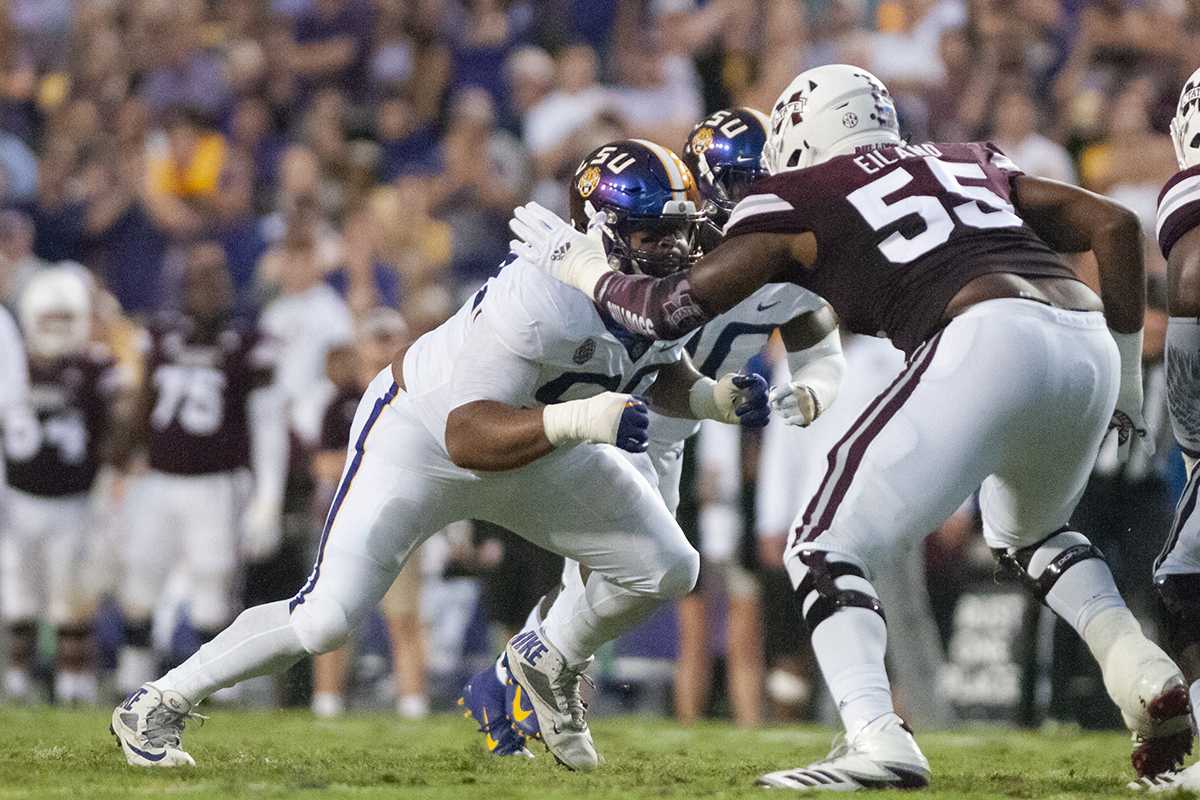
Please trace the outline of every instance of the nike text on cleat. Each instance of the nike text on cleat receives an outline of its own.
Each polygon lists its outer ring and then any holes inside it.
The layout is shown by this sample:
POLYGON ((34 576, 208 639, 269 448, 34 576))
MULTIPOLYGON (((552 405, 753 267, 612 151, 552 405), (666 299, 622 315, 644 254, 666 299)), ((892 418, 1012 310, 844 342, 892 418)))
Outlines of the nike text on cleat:
POLYGON ((541 739, 555 758, 569 769, 584 771, 595 769, 600 763, 586 719, 586 706, 581 697, 580 687, 590 660, 582 664, 570 665, 539 629, 521 631, 507 643, 506 652, 508 668, 514 684, 510 697, 519 701, 527 700, 535 715, 541 739), (521 694, 520 698, 515 697, 518 687, 521 694))
POLYGON ((116 738, 130 765, 144 767, 163 767, 194 766, 194 759, 182 749, 182 734, 188 719, 205 720, 203 716, 193 712, 191 704, 178 692, 162 691, 148 683, 139 688, 114 709, 109 730, 116 738))
POLYGON ((756 784, 763 787, 801 791, 836 791, 843 792, 878 789, 913 789, 927 787, 930 779, 929 765, 903 721, 896 714, 888 714, 869 723, 851 740, 840 740, 825 760, 800 768, 770 773, 760 777, 756 784))
POLYGON ((489 753, 499 756, 519 755, 530 759, 534 755, 527 749, 525 737, 514 727, 506 712, 506 686, 497 678, 495 666, 491 665, 470 678, 463 688, 459 703, 464 709, 464 716, 475 721, 484 737, 485 747, 489 753))

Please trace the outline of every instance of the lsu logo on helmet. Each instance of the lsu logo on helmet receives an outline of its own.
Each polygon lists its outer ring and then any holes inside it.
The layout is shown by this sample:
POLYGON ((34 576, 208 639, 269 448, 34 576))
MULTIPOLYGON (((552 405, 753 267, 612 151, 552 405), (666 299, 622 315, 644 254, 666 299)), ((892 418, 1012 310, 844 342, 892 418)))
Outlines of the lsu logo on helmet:
POLYGON ((601 171, 599 166, 590 166, 579 177, 577 183, 577 188, 581 197, 586 198, 592 194, 600 182, 601 171))
POLYGON ((695 155, 700 156, 712 147, 714 139, 714 130, 710 127, 701 127, 693 136, 690 143, 692 151, 695 155))

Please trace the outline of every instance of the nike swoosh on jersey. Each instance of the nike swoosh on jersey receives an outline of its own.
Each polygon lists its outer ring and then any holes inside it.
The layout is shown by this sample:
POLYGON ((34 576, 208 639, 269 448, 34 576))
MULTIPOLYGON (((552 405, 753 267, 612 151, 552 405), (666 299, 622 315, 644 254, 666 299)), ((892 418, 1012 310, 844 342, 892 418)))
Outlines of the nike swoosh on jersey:
POLYGON ((767 310, 779 304, 783 301, 776 301, 768 304, 764 304, 760 303, 757 306, 757 310, 760 312, 767 310))

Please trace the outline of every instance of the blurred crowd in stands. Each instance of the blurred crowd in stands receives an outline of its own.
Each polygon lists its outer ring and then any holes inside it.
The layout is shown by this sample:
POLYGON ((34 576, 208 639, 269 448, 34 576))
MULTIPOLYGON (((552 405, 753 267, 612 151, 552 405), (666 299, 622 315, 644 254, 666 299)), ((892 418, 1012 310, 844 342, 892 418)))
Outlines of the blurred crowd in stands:
MULTIPOLYGON (((1200 10, 1182 0, 65 0, 11 0, 0 4, 0 303, 14 309, 28 276, 57 261, 79 262, 104 290, 96 309, 119 357, 137 360, 119 336, 160 310, 179 306, 184 267, 200 246, 229 270, 239 307, 283 346, 277 377, 288 397, 293 454, 284 545, 273 559, 244 567, 245 602, 294 592, 307 571, 345 443, 322 434, 333 407, 353 399, 393 346, 438 325, 507 255, 509 212, 528 198, 565 211, 565 181, 583 154, 607 140, 640 136, 679 150, 689 129, 710 110, 736 104, 766 109, 796 72, 825 62, 861 63, 890 85, 907 135, 916 141, 994 140, 1027 172, 1081 184, 1134 207, 1146 227, 1154 306, 1147 324, 1148 414, 1160 440, 1158 460, 1119 468, 1103 455, 1083 512, 1134 598, 1147 596, 1149 554, 1163 540, 1176 484, 1162 382, 1162 264, 1152 233, 1156 194, 1175 168, 1166 128, 1179 90, 1200 54, 1200 10)), ((686 512, 710 562, 738 560, 752 576, 717 588, 714 601, 661 624, 684 632, 685 643, 667 653, 629 642, 601 669, 623 703, 650 702, 636 687, 655 684, 655 663, 681 654, 679 714, 686 721, 727 705, 744 725, 760 721, 765 689, 777 716, 805 715, 816 694, 777 552, 798 499, 783 488, 756 525, 754 489, 779 462, 761 461, 759 439, 748 436, 740 448, 701 446, 686 512), (709 685, 722 671, 733 677, 728 693, 709 685)), ((486 658, 558 575, 552 560, 504 532, 466 525, 430 543, 382 625, 367 629, 365 640, 397 642, 400 708, 414 716, 453 690, 468 651, 486 658)), ((967 506, 931 542, 914 581, 927 572, 936 652, 915 655, 918 664, 955 660, 956 599, 990 570, 967 506)), ((330 662, 316 668, 318 711, 336 714, 346 691, 346 667, 330 662)), ((348 680, 361 690, 391 657, 368 641, 348 680)), ((292 701, 307 701, 307 680, 292 680, 292 701)))

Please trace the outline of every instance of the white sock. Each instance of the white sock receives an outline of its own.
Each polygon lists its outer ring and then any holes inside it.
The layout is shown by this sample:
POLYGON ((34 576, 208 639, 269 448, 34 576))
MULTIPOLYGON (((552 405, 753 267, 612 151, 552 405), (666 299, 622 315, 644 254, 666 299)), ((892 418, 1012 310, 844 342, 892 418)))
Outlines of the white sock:
POLYGON ((185 662, 154 682, 160 689, 177 691, 194 705, 219 689, 232 686, 248 678, 281 671, 299 660, 306 652, 291 624, 289 602, 284 600, 253 607, 242 612, 229 627, 205 644, 185 662))
POLYGON ((331 692, 318 692, 313 695, 311 706, 312 713, 319 718, 329 718, 339 716, 345 712, 345 702, 341 695, 331 692))
POLYGON ((29 672, 22 668, 15 668, 11 667, 6 670, 4 680, 4 693, 9 699, 18 700, 27 699, 32 693, 33 687, 29 672))
MULTIPOLYGON (((1075 629, 1086 640, 1086 632, 1090 623, 1099 613, 1110 609, 1126 609, 1106 561, 1097 558, 1091 558, 1076 563, 1060 575, 1045 599, 1046 604, 1061 618, 1075 629)), ((1089 542, 1084 535, 1068 530, 1053 537, 1038 548, 1031 558, 1028 569, 1030 576, 1039 577, 1053 559, 1069 548, 1089 542)))
POLYGON ((95 704, 98 699, 98 689, 96 676, 92 673, 84 671, 60 670, 55 677, 54 692, 56 701, 66 703, 77 702, 87 704, 95 704))
POLYGON ((570 664, 579 664, 591 657, 600 646, 639 624, 665 601, 661 598, 636 593, 615 585, 598 572, 592 572, 583 586, 573 582, 567 582, 547 613, 542 628, 545 636, 563 655, 570 664))
POLYGON ((422 719, 428 716, 430 712, 430 705, 427 697, 419 694, 409 694, 399 698, 396 705, 397 713, 401 718, 411 720, 422 719))
POLYGON ((891 690, 884 663, 887 640, 886 624, 880 615, 869 609, 846 606, 816 626, 811 636, 812 646, 824 677, 842 720, 848 739, 852 739, 865 725, 885 714, 894 712, 891 690))

